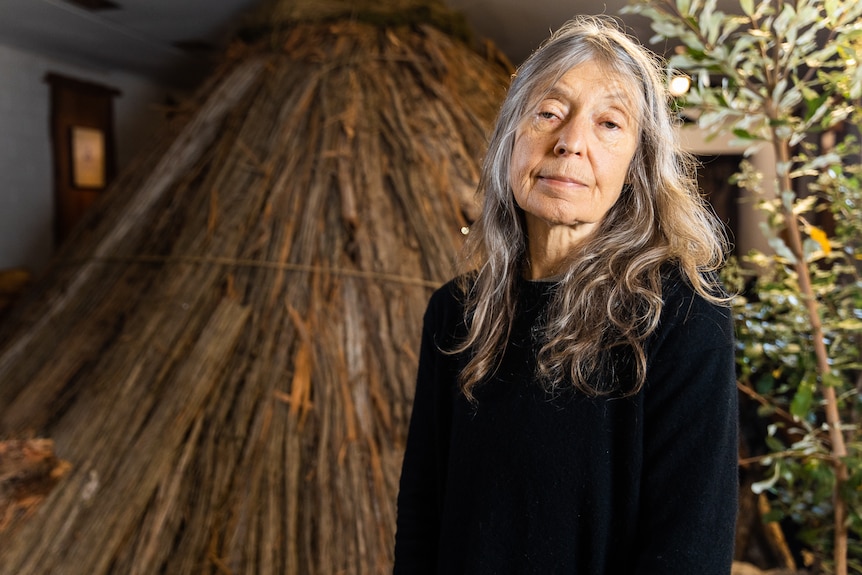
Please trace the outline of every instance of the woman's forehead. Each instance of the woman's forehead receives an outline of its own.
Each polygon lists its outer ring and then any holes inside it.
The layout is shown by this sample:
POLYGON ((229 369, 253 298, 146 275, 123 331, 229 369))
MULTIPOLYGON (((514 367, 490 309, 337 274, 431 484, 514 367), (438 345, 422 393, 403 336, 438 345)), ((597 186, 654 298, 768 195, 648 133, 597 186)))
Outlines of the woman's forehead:
POLYGON ((632 112, 642 109, 645 99, 642 83, 635 78, 628 72, 599 60, 585 60, 538 78, 528 98, 530 104, 535 105, 549 97, 571 97, 574 89, 583 89, 583 84, 594 85, 604 93, 603 99, 620 102, 630 107, 632 112))

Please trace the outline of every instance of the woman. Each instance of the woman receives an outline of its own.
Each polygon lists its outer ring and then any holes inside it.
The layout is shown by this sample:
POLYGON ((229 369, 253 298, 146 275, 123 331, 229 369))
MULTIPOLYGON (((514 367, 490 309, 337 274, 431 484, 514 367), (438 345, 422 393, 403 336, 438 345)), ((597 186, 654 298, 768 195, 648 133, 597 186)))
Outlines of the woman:
POLYGON ((436 574, 725 575, 730 572, 737 496, 737 421, 732 326, 726 298, 715 279, 725 248, 718 223, 697 193, 692 166, 675 141, 661 69, 653 57, 607 20, 584 17, 567 23, 519 68, 496 121, 480 184, 485 210, 471 233, 473 270, 432 295, 425 317, 417 385, 399 492, 395 560, 396 574, 436 574))

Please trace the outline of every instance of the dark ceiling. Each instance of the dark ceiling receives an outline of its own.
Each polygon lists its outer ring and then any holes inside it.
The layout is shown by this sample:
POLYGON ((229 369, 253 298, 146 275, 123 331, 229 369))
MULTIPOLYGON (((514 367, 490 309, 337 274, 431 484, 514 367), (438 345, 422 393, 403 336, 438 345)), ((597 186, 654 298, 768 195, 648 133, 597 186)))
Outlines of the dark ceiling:
MULTIPOLYGON (((219 49, 231 36, 240 16, 258 4, 258 0, 0 0, 0 43, 43 54, 83 66, 141 74, 172 85, 187 85, 197 80, 196 73, 206 69, 209 54, 219 49)), ((516 64, 523 60, 548 34, 574 15, 602 13, 617 16, 627 0, 607 0, 602 3, 586 0, 447 0, 451 7, 464 13, 477 35, 490 39, 516 64)), ((644 20, 626 16, 623 22, 644 41, 650 36, 644 20)))

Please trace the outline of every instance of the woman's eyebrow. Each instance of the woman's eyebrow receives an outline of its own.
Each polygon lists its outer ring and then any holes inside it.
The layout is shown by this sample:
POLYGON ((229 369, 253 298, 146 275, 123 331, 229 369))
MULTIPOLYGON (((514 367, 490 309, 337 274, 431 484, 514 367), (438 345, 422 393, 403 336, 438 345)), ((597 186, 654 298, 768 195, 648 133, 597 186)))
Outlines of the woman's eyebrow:
MULTIPOLYGON (((603 101, 621 104, 621 108, 625 111, 629 110, 633 104, 631 96, 626 90, 618 90, 607 94, 602 97, 603 101)), ((574 99, 572 92, 558 85, 554 85, 546 91, 541 99, 574 99)))
POLYGON ((617 96, 612 96, 604 99, 610 104, 611 108, 620 112, 626 116, 631 117, 636 114, 636 109, 633 102, 628 98, 623 95, 619 95, 617 96))
POLYGON ((562 89, 555 85, 550 88, 544 95, 543 99, 566 97, 571 96, 570 92, 562 89))

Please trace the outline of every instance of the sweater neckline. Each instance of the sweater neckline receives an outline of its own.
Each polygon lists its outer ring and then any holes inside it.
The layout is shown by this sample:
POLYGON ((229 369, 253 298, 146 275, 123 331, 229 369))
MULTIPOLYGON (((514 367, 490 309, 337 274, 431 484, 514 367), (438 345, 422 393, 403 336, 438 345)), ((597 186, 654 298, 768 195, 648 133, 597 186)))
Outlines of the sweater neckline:
POLYGON ((564 274, 557 274, 545 278, 529 279, 524 280, 532 284, 556 284, 561 282, 564 278, 564 274))

